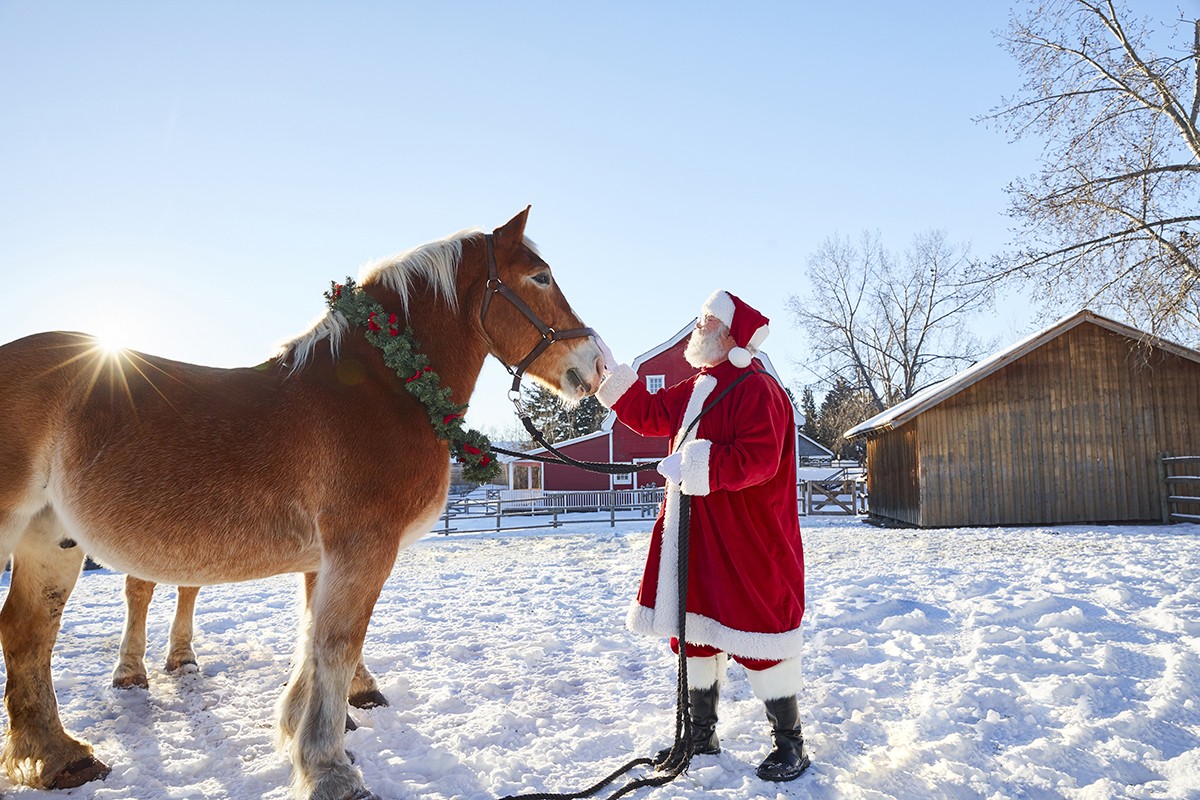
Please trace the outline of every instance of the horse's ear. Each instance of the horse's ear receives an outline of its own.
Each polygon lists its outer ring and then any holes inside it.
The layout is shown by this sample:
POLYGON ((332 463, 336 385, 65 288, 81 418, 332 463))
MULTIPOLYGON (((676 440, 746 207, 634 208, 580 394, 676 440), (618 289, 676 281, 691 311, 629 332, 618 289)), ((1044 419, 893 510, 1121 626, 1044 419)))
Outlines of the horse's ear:
POLYGON ((504 225, 494 231, 498 241, 510 246, 514 244, 518 244, 523 241, 524 233, 530 206, 528 206, 520 212, 504 225))

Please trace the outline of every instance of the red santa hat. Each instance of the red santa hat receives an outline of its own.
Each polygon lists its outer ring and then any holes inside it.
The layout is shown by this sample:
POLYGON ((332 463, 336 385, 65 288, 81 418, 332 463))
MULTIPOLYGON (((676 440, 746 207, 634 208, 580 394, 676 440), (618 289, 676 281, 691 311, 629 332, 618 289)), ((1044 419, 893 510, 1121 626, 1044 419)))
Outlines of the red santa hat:
POLYGON ((701 317, 710 316, 720 320, 729 329, 736 346, 729 351, 728 358, 733 365, 739 368, 747 367, 769 333, 768 318, 736 296, 724 290, 716 290, 706 301, 701 312, 701 317))

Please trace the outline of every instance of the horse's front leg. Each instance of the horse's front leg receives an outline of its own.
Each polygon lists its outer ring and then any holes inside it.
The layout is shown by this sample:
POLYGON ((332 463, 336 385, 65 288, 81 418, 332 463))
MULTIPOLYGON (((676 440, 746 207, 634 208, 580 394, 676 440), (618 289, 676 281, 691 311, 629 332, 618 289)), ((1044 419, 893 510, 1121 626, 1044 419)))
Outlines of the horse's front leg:
POLYGON ((147 645, 146 635, 148 610, 157 583, 127 576, 125 583, 126 615, 125 626, 117 663, 112 676, 112 685, 117 688, 148 687, 148 678, 144 662, 147 645))
MULTIPOLYGON (((348 701, 351 706, 362 709, 366 709, 389 705, 387 698, 379 690, 377 680, 364 664, 360 650, 359 657, 351 683, 348 696, 348 701)), ((306 606, 311 605, 313 591, 316 583, 316 573, 304 573, 306 606)), ((347 725, 350 730, 352 723, 348 718, 347 725)))
POLYGON ((193 624, 194 613, 199 587, 179 586, 177 590, 177 598, 176 611, 169 634, 169 649, 165 667, 168 672, 174 672, 188 665, 196 666, 198 662, 193 647, 193 639, 194 635, 193 624))
POLYGON ((52 509, 46 508, 33 518, 14 551, 8 596, 0 613, 0 633, 6 668, 5 705, 10 719, 1 757, 12 781, 39 788, 70 788, 107 775, 110 769, 92 755, 92 747, 68 735, 61 724, 51 671, 51 655, 61 623, 62 612, 79 576, 85 555, 74 544, 65 547, 67 535, 52 509))
POLYGON ((371 613, 390 568, 391 560, 380 559, 369 547, 354 547, 349 554, 330 547, 310 591, 295 663, 287 691, 281 700, 279 714, 280 738, 294 765, 294 788, 301 800, 363 800, 376 797, 364 787, 361 775, 344 749, 344 734, 346 698, 364 640, 371 613))

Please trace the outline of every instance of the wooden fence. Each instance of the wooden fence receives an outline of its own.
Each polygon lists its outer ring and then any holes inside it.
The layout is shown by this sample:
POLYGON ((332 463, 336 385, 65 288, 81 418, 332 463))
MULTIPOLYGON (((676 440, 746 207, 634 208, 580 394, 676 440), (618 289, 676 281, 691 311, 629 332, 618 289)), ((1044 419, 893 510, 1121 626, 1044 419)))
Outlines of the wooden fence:
POLYGON ((805 515, 841 515, 854 516, 867 512, 867 496, 862 484, 854 480, 837 479, 835 480, 810 480, 801 482, 799 492, 800 514, 805 515))
POLYGON ((1160 475, 1163 484, 1162 517, 1164 524, 1175 522, 1191 522, 1200 523, 1200 456, 1173 456, 1165 454, 1160 456, 1160 475))

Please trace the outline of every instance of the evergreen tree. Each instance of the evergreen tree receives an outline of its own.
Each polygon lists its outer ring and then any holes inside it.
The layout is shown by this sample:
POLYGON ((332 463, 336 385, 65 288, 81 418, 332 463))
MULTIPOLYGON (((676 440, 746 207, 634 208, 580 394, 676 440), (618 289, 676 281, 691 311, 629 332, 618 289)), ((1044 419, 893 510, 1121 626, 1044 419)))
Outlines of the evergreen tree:
POLYGON ((557 395, 539 384, 534 384, 522 389, 522 400, 526 411, 535 425, 541 430, 547 441, 553 444, 598 431, 608 411, 591 395, 574 404, 564 403, 557 395))
POLYGON ((805 420, 801 428, 801 432, 806 436, 814 440, 818 440, 818 413, 814 397, 811 386, 805 386, 802 393, 801 410, 805 420))
POLYGON ((873 415, 875 407, 874 400, 868 392, 856 388, 846 379, 838 377, 833 386, 823 399, 818 415, 815 439, 834 452, 836 458, 862 461, 865 457, 865 444, 861 439, 847 440, 841 435, 847 430, 873 415))

